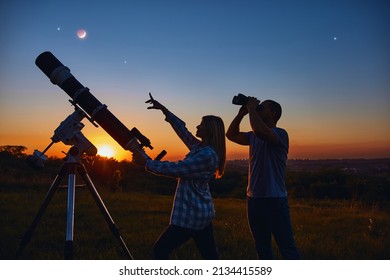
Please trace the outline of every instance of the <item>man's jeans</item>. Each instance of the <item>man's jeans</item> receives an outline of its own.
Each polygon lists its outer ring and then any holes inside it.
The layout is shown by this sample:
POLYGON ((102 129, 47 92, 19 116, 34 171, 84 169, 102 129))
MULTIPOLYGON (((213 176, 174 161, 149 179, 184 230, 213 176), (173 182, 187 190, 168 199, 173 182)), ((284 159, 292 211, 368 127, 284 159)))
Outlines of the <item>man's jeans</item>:
POLYGON ((256 244, 256 249, 259 259, 274 259, 274 255, 272 251, 272 234, 284 259, 300 259, 300 255, 295 244, 292 229, 289 209, 287 197, 285 198, 247 198, 247 210, 249 225, 256 244))

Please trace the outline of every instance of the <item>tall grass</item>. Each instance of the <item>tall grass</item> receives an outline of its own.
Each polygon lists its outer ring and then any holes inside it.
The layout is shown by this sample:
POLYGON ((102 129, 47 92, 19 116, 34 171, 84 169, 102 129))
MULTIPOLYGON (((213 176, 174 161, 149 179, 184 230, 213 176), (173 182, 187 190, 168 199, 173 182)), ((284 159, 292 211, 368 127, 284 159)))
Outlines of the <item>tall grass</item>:
MULTIPOLYGON (((388 237, 390 230, 390 214, 375 208, 365 208, 346 201, 290 200, 291 215, 297 244, 304 259, 390 259, 390 241, 388 237)), ((125 192, 112 192, 104 186, 98 186, 99 192, 116 225, 121 229, 121 235, 135 259, 151 259, 153 244, 168 223, 173 199, 172 195, 158 195, 153 193, 125 192)), ((18 184, 9 183, 0 187, 0 259, 13 259, 20 244, 20 238, 29 227, 49 188, 44 177, 41 182, 18 184)), ((119 244, 109 229, 105 220, 100 212, 87 188, 81 187, 76 189, 74 240, 74 259, 121 259, 125 257, 119 244)), ((229 198, 215 198, 216 216, 214 224, 216 242, 221 259, 257 259, 252 237, 247 224, 245 200, 229 198)), ((65 236, 67 188, 59 188, 47 208, 30 241, 25 248, 22 255, 22 259, 62 259, 65 236)), ((172 259, 197 259, 201 258, 192 242, 189 242, 174 252, 172 259)))

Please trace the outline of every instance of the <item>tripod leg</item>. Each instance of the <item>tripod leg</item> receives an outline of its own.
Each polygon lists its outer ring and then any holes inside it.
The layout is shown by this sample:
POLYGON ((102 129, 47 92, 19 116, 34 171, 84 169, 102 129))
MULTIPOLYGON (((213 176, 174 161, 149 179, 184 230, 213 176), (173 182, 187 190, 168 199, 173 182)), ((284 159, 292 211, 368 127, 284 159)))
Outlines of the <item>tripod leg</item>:
POLYGON ((66 234, 66 238, 64 252, 64 259, 72 259, 73 257, 73 247, 74 225, 74 215, 75 193, 75 186, 76 182, 75 167, 72 167, 72 169, 69 174, 68 179, 68 189, 67 212, 67 217, 66 234))
POLYGON ((92 182, 86 170, 84 165, 80 165, 80 167, 78 170, 83 179, 87 185, 94 199, 97 204, 107 223, 110 229, 114 236, 119 242, 123 250, 129 259, 133 259, 133 258, 122 237, 118 228, 115 224, 104 203, 92 182))
POLYGON ((26 232, 21 239, 21 242, 18 250, 16 254, 16 258, 19 259, 25 247, 31 238, 36 227, 40 221, 43 214, 50 202, 54 194, 58 188, 61 181, 67 172, 67 170, 64 165, 60 168, 60 169, 50 188, 45 197, 43 202, 40 207, 32 223, 26 232))

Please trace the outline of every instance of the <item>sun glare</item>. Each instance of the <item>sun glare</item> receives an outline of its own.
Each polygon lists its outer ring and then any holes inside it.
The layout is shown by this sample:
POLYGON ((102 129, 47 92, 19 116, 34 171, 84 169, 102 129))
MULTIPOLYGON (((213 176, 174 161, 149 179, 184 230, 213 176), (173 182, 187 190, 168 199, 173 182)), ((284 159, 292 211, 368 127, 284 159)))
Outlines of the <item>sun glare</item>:
POLYGON ((113 157, 115 155, 115 151, 114 150, 111 146, 106 145, 102 145, 97 147, 98 151, 98 155, 109 158, 113 157))

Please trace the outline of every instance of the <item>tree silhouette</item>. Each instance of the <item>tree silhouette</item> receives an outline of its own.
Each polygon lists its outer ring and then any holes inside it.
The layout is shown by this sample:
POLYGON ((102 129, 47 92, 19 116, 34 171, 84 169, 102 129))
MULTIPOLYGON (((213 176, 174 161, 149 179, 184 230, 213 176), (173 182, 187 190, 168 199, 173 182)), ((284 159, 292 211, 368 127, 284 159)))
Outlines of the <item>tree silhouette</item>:
POLYGON ((8 145, 4 145, 6 146, 0 146, 0 152, 3 153, 3 152, 11 154, 13 156, 20 158, 24 157, 27 155, 23 152, 27 150, 28 149, 24 146, 8 145))

